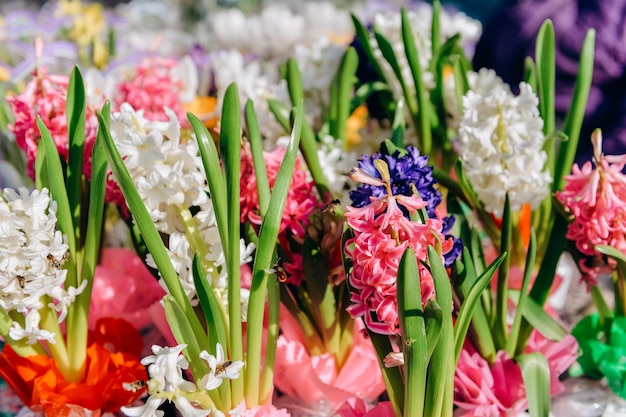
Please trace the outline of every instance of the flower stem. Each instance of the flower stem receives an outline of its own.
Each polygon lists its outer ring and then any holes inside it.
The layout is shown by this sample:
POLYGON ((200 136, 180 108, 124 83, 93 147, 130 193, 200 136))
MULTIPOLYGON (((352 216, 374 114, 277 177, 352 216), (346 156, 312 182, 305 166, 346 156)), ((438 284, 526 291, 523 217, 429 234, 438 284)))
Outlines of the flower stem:
POLYGON ((39 310, 40 316, 40 328, 45 329, 55 334, 54 338, 56 343, 48 343, 48 347, 54 359, 59 370, 67 382, 78 382, 82 380, 84 373, 84 361, 80 362, 76 361, 71 361, 68 355, 67 348, 57 318, 55 311, 47 305, 52 301, 48 296, 42 297, 43 308, 39 310))

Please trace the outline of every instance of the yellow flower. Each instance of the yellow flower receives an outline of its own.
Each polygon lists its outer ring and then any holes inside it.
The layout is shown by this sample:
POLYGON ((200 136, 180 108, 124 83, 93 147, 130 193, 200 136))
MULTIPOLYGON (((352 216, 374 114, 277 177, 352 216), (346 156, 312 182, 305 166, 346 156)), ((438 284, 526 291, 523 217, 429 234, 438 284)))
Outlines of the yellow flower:
POLYGON ((212 128, 216 126, 218 121, 218 116, 215 111, 217 103, 216 98, 208 96, 197 96, 190 102, 183 105, 185 110, 197 116, 204 123, 207 128, 212 128))
POLYGON ((82 4, 81 0, 60 0, 58 9, 60 16, 73 16, 73 26, 68 33, 69 38, 75 41, 79 46, 83 47, 87 46, 101 34, 105 29, 105 21, 103 13, 103 6, 99 3, 94 3, 86 5, 82 4))
POLYGON ((368 111, 365 105, 361 105, 357 107, 347 121, 347 129, 346 136, 348 149, 361 142, 361 138, 359 130, 367 125, 368 117, 369 116, 368 111))

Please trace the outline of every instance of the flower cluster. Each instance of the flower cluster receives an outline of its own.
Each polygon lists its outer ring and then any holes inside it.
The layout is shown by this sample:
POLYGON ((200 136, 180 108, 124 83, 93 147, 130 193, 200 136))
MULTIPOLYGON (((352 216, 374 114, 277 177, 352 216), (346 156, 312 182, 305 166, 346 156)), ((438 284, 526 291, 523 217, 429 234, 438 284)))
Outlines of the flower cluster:
POLYGON ((63 321, 67 314, 67 308, 74 300, 77 294, 84 290, 86 282, 77 288, 63 288, 67 271, 61 268, 68 254, 68 246, 63 240, 61 232, 56 229, 56 205, 50 198, 46 189, 29 192, 25 187, 18 190, 6 189, 0 199, 0 215, 3 226, 0 232, 0 286, 1 290, 0 307, 7 312, 14 310, 26 315, 25 328, 14 322, 10 335, 15 340, 27 338, 30 345, 42 339, 54 343, 54 334, 46 330, 39 329, 39 309, 50 306, 60 312, 59 321, 63 321))
MULTIPOLYGON (((379 175, 374 176, 356 167, 351 176, 354 180, 370 185, 386 188, 386 194, 382 197, 370 197, 370 204, 359 208, 349 206, 345 214, 348 225, 354 230, 354 237, 346 241, 346 255, 352 262, 353 268, 349 278, 350 286, 355 290, 351 292, 351 304, 347 309, 353 317, 363 317, 369 329, 380 334, 397 334, 399 329, 396 288, 399 260, 407 247, 414 248, 417 259, 426 259, 428 246, 436 247, 442 255, 448 253, 453 247, 453 239, 442 236, 443 222, 439 217, 424 219, 423 223, 409 220, 403 213, 401 206, 412 216, 418 216, 417 211, 425 208, 428 204, 417 195, 406 196, 401 194, 395 195, 391 187, 390 171, 386 162, 379 158, 374 162, 379 175)), ((426 266, 420 264, 419 268, 422 303, 426 303, 434 294, 434 284, 432 276, 426 266)))
MULTIPOLYGON (((420 154, 417 148, 409 145, 405 150, 395 149, 392 153, 385 147, 381 151, 369 156, 365 155, 359 160, 358 169, 375 178, 381 179, 381 175, 376 166, 375 161, 384 160, 388 167, 390 175, 390 185, 393 195, 413 196, 417 194, 426 204, 425 208, 429 218, 440 219, 437 210, 442 201, 442 196, 436 187, 436 182, 432 176, 433 168, 428 163, 428 157, 420 154)), ((381 198, 387 195, 386 185, 381 184, 361 183, 349 194, 354 207, 360 208, 370 204, 372 197, 381 198)), ((446 239, 453 239, 454 245, 451 251, 446 253, 444 257, 446 266, 450 266, 461 252, 462 245, 460 241, 448 234, 454 223, 454 217, 450 215, 441 219, 443 223, 441 232, 445 234, 446 239)), ((401 206, 400 208, 406 217, 410 216, 407 208, 401 206)))
MULTIPOLYGON (((12 109, 15 120, 9 128, 14 134, 17 145, 26 152, 28 164, 28 174, 34 179, 34 167, 38 146, 41 136, 36 121, 38 116, 46 126, 56 145, 60 156, 66 161, 68 157, 68 145, 67 138, 68 130, 66 120, 66 110, 67 91, 69 79, 66 75, 49 75, 44 68, 38 68, 35 76, 28 83, 25 88, 20 94, 7 97, 7 101, 12 109)), ((94 113, 89 111, 87 115, 85 137, 85 152, 89 155, 96 137, 97 121, 94 113)))
POLYGON ((557 193, 557 197, 573 216, 573 221, 569 225, 566 237, 574 242, 578 251, 592 259, 583 259, 580 265, 590 283, 594 283, 597 275, 610 266, 606 264, 601 254, 594 249, 598 245, 610 245, 624 254, 626 250, 626 226, 623 220, 626 215, 626 177, 623 172, 626 161, 626 156, 611 156, 602 154, 602 137, 600 131, 596 131, 593 138, 595 153, 595 165, 588 161, 581 168, 575 163, 571 175, 566 176, 566 186, 562 192, 557 193))
POLYGON ((236 379, 244 365, 242 361, 226 361, 223 349, 218 343, 216 349, 216 356, 212 355, 205 351, 200 352, 200 357, 206 361, 211 371, 196 385, 183 377, 183 371, 189 368, 189 363, 181 352, 187 347, 184 343, 172 348, 153 345, 152 350, 153 354, 142 359, 141 363, 147 367, 150 378, 147 384, 150 396, 143 405, 136 407, 122 407, 122 411, 130 417, 158 415, 163 413, 157 411, 158 407, 167 400, 174 402, 184 416, 197 417, 205 417, 212 412, 219 416, 223 414, 211 406, 211 401, 203 392, 207 390, 213 390, 220 387, 224 379, 236 379), (200 403, 203 407, 198 409, 194 404, 200 403))
POLYGON ((459 154, 468 178, 472 186, 488 212, 500 218, 504 205, 505 197, 508 193, 512 211, 520 210, 524 203, 529 203, 533 209, 548 195, 552 178, 546 167, 547 155, 543 148, 545 139, 542 132, 543 122, 539 115, 537 97, 528 84, 520 83, 520 96, 513 96, 509 87, 491 70, 481 69, 473 83, 473 88, 463 97, 463 116, 460 123, 459 134, 459 154))
MULTIPOLYGON (((203 254, 203 264, 207 276, 219 295, 226 300, 227 277, 224 256, 204 173, 196 141, 182 142, 180 127, 176 114, 166 107, 164 111, 170 120, 164 122, 148 120, 141 111, 135 111, 129 104, 123 103, 120 112, 111 115, 111 134, 157 229, 168 236, 168 249, 175 268, 188 297, 193 298, 195 293, 191 264, 194 251, 203 254)), ((247 263, 255 245, 246 246, 242 239, 241 264, 247 263)), ((242 290, 243 303, 247 301, 247 290, 242 290)), ((154 267, 153 261, 149 255, 148 264, 154 267)))

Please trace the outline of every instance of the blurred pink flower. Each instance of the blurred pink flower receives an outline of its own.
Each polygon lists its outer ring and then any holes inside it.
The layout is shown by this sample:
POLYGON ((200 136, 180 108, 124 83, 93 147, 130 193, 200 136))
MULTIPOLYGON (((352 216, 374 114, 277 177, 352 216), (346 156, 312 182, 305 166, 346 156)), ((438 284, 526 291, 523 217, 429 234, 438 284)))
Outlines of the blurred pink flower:
POLYGON ((111 318, 122 318, 133 324, 138 331, 154 324, 168 341, 174 341, 166 321, 163 308, 159 302, 166 293, 133 250, 121 248, 104 248, 101 261, 96 268, 92 292, 89 319, 89 325, 92 329, 98 319, 106 317, 111 318))
POLYGON ((594 145, 595 165, 588 161, 580 168, 576 163, 573 167, 571 175, 566 176, 566 184, 563 191, 556 193, 557 197, 573 215, 574 219, 569 225, 566 237, 575 242, 577 249, 582 253, 591 257, 591 261, 583 259, 580 265, 589 284, 594 284, 597 275, 611 268, 612 261, 607 265, 602 256, 595 251, 595 245, 609 245, 626 254, 626 224, 623 220, 626 216, 626 176, 622 172, 626 162, 626 155, 616 156, 606 156, 602 154, 602 139, 600 131, 596 131, 592 136, 592 141, 594 145))
POLYGON ((246 408, 245 399, 234 408, 234 409, 230 411, 230 416, 245 417, 291 417, 291 414, 285 409, 279 409, 270 404, 268 405, 262 405, 250 408, 251 409, 246 408))
MULTIPOLYGON (((511 417, 516 416, 527 408, 526 392, 520 367, 505 351, 498 351, 495 362, 491 368, 488 363, 467 341, 459 358, 455 374, 455 405, 461 410, 454 415, 469 417, 511 417)), ((543 353, 547 360, 550 368, 550 395, 555 395, 563 391, 563 387, 559 380, 559 376, 578 358, 578 345, 574 336, 568 335, 558 342, 548 340, 535 330, 526 348, 524 353, 537 352, 543 353)))
POLYGON ((371 344, 355 326, 354 333, 353 347, 344 364, 338 370, 338 365, 333 355, 328 352, 318 356, 310 355, 303 342, 303 336, 294 319, 287 313, 281 315, 281 334, 278 339, 275 369, 275 386, 285 395, 299 399, 306 404, 315 404, 323 400, 336 409, 351 397, 359 397, 372 402, 386 389, 378 364, 376 355, 371 344))
POLYGON ((337 409, 337 414, 341 417, 395 417, 394 411, 390 402, 386 401, 373 406, 369 403, 361 398, 353 397, 346 401, 342 406, 337 409))
MULTIPOLYGON (((39 68, 21 94, 8 96, 7 101, 14 115, 14 123, 8 126, 14 135, 17 145, 26 152, 28 175, 34 179, 34 164, 41 135, 37 126, 36 121, 38 115, 48 129, 62 159, 67 161, 68 155, 68 133, 66 119, 66 102, 69 77, 62 75, 48 75, 45 68, 39 68)), ((92 110, 88 109, 85 130, 85 153, 90 152, 96 137, 97 129, 97 119, 92 110)))
POLYGON ((176 59, 153 56, 144 59, 134 70, 134 74, 116 85, 116 90, 114 101, 117 109, 126 102, 136 109, 142 110, 145 118, 149 120, 168 122, 169 118, 165 112, 164 107, 170 108, 177 116, 180 125, 187 125, 186 112, 181 101, 181 95, 185 90, 184 82, 179 79, 177 68, 178 63, 176 59))
MULTIPOLYGON (((27 173, 33 180, 35 176, 34 167, 35 159, 41 135, 36 123, 37 115, 41 118, 55 143, 60 156, 64 161, 68 161, 68 131, 66 119, 66 105, 69 77, 62 75, 48 75, 44 67, 38 69, 21 94, 7 97, 7 101, 14 115, 14 122, 7 127, 14 133, 17 145, 26 152, 27 160, 27 173)), ((92 153, 98 129, 98 121, 93 109, 87 106, 86 111, 84 154, 84 165, 83 170, 87 178, 91 180, 92 160, 92 153)), ((112 177, 109 170, 106 185, 106 201, 115 203, 125 210, 126 204, 121 191, 112 177)))

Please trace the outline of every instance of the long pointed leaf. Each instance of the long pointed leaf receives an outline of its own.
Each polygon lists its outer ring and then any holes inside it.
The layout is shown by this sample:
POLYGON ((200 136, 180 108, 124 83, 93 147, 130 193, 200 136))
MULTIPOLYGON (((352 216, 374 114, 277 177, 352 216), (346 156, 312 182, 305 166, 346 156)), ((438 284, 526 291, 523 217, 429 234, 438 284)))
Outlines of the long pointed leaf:
POLYGON ((428 367, 427 356, 428 350, 424 317, 421 304, 420 276, 414 250, 409 247, 405 251, 400 261, 397 278, 398 314, 403 343, 404 363, 403 367, 406 380, 405 387, 403 417, 421 417, 423 413, 427 371, 428 367))
POLYGON ((70 77, 67 94, 66 109, 66 119, 68 131, 68 137, 69 155, 67 171, 67 185, 68 199, 73 219, 76 238, 82 240, 80 218, 81 216, 80 209, 82 190, 82 181, 84 162, 85 125, 86 105, 85 90, 83 80, 80 71, 75 66, 70 77))
POLYGON ((216 145, 204 124, 193 114, 187 112, 187 115, 195 134, 199 149, 208 184, 221 242, 224 247, 227 247, 229 238, 227 231, 227 207, 226 186, 216 145))
POLYGON ((463 302, 457 317, 455 327, 455 361, 458 361, 472 316, 476 306, 480 300, 481 294, 488 285, 492 278, 496 270, 501 264, 506 256, 506 252, 499 255, 477 279, 470 290, 463 302))
POLYGON ((304 115, 302 103, 298 103, 295 113, 294 125, 289 143, 287 148, 273 188, 267 213, 262 222, 259 234, 259 242, 253 268, 253 275, 247 315, 248 319, 247 329, 248 351, 245 380, 246 386, 246 402, 249 407, 257 405, 259 401, 259 391, 261 359, 261 347, 265 298, 267 293, 267 286, 268 274, 266 270, 270 268, 288 192, 291 182, 295 165, 304 115))
POLYGON ((548 417, 550 413, 550 370, 547 359, 539 351, 522 355, 515 357, 521 368, 528 401, 529 413, 531 417, 548 417))

